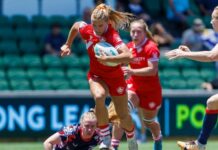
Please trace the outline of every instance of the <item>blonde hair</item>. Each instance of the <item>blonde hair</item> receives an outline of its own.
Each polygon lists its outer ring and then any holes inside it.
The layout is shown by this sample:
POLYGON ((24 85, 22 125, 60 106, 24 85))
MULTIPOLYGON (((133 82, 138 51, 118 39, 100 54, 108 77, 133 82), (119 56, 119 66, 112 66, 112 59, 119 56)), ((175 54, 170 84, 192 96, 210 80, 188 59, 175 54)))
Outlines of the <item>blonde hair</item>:
POLYGON ((88 111, 90 112, 86 112, 82 115, 80 119, 80 123, 83 124, 85 120, 86 121, 88 120, 91 121, 96 121, 97 124, 97 118, 94 112, 92 111, 88 111))
POLYGON ((135 23, 138 23, 142 25, 140 26, 142 26, 147 38, 151 40, 157 44, 157 43, 152 35, 151 31, 149 30, 148 26, 143 19, 138 19, 140 20, 133 20, 135 21, 131 22, 130 27, 131 29, 131 25, 135 23))
POLYGON ((218 10, 218 6, 217 6, 212 10, 218 10))
POLYGON ((116 30, 121 29, 125 29, 129 27, 131 21, 135 19, 135 17, 134 15, 130 13, 126 13, 113 10, 111 7, 104 4, 100 4, 94 9, 92 13, 91 18, 93 21, 100 20, 109 21, 109 22, 116 30))

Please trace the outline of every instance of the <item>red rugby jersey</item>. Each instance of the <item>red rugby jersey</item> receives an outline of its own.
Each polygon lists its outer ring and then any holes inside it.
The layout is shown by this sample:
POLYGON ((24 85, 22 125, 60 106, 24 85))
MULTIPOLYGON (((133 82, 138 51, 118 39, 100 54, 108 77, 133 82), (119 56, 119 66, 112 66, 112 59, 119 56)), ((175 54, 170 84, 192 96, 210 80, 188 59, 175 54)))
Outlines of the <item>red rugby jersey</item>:
MULTIPOLYGON (((137 69, 141 68, 148 67, 148 61, 158 61, 160 56, 160 53, 156 44, 152 41, 148 39, 145 39, 143 43, 139 46, 137 48, 133 42, 128 43, 127 45, 128 47, 131 51, 133 55, 133 61, 130 62, 130 67, 133 69, 137 69)), ((149 90, 149 89, 157 87, 157 86, 160 87, 160 83, 158 75, 158 73, 154 76, 138 76, 132 75, 131 77, 133 80, 136 87, 143 87, 144 90, 149 90)))
POLYGON ((115 77, 119 77, 124 74, 123 73, 120 65, 113 67, 103 65, 98 62, 95 56, 94 49, 93 49, 95 44, 101 41, 105 41, 109 43, 116 48, 118 48, 123 42, 120 37, 117 31, 110 25, 108 27, 104 34, 100 36, 95 34, 93 27, 91 24, 85 24, 83 22, 79 30, 79 31, 86 44, 86 47, 88 51, 88 54, 90 58, 90 73, 95 74, 93 75, 101 76, 107 78, 115 77))

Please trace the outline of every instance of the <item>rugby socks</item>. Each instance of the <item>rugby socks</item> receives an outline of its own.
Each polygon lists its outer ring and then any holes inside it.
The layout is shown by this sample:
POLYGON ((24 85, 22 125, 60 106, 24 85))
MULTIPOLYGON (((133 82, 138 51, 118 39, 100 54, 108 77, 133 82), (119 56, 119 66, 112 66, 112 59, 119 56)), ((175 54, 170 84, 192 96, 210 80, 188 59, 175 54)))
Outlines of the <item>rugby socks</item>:
POLYGON ((156 139, 153 135, 154 145, 153 150, 162 150, 162 136, 161 131, 159 135, 156 139))
POLYGON ((98 127, 100 130, 100 135, 103 137, 110 136, 110 129, 108 124, 106 125, 98 126, 98 127))
POLYGON ((132 127, 134 128, 130 131, 125 130, 126 135, 127 139, 133 139, 135 135, 135 130, 134 129, 136 128, 132 127))
POLYGON ((215 126, 217 121, 218 111, 218 110, 208 110, 207 108, 206 113, 204 119, 202 128, 199 136, 197 140, 199 142, 199 146, 200 144, 205 145, 207 144, 207 141, 212 131, 215 126))
POLYGON ((154 145, 153 150, 162 150, 162 140, 161 139, 157 141, 154 141, 154 145))
POLYGON ((158 141, 162 139, 162 136, 161 131, 158 137, 155 137, 152 135, 154 141, 158 141))
POLYGON ((102 141, 99 146, 99 149, 108 149, 110 147, 111 143, 110 131, 109 128, 110 130, 108 123, 107 125, 99 126, 101 138, 102 138, 102 141))
POLYGON ((112 139, 111 142, 111 146, 112 146, 114 150, 118 149, 120 142, 120 140, 116 139, 112 139))

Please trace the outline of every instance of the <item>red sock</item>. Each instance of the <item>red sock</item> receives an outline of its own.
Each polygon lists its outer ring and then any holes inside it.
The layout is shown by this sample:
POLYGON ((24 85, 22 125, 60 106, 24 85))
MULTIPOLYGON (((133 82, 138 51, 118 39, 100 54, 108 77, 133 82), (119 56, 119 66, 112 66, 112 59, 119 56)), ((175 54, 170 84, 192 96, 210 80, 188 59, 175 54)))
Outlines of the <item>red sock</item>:
POLYGON ((130 139, 134 137, 135 133, 134 129, 136 128, 132 127, 134 128, 130 131, 125 130, 126 135, 127 139, 130 139))
POLYGON ((110 135, 110 130, 108 129, 110 129, 108 124, 106 125, 98 126, 99 130, 100 128, 100 133, 102 137, 104 137, 110 135))
POLYGON ((111 144, 113 148, 117 148, 119 146, 120 140, 114 139, 112 139, 111 144))

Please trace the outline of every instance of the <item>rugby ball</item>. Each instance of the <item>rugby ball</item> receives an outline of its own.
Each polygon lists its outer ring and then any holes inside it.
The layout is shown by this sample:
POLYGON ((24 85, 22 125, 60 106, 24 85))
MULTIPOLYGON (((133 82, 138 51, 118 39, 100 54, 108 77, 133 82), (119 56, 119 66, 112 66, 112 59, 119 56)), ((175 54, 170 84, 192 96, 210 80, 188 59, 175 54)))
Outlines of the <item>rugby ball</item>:
MULTIPOLYGON (((110 44, 106 42, 103 41, 103 42, 96 43, 94 47, 94 49, 95 55, 99 56, 103 53, 107 56, 115 56, 119 54, 115 48, 110 44)), ((109 66, 115 66, 119 65, 119 63, 107 62, 106 65, 109 66)))

